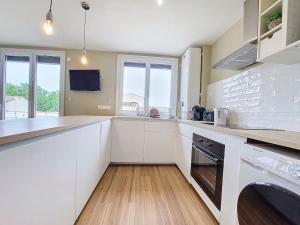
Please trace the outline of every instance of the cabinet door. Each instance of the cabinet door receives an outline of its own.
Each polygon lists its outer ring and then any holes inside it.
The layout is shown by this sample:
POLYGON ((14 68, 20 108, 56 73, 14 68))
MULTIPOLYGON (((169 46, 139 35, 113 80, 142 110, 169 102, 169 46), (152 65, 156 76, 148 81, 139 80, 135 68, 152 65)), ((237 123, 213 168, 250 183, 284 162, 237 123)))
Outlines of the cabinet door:
POLYGON ((189 66, 188 61, 189 63, 189 56, 186 52, 182 57, 181 66, 181 73, 180 86, 181 84, 180 90, 180 94, 181 112, 181 116, 183 119, 187 119, 187 110, 188 112, 187 106, 188 88, 188 84, 189 80, 188 79, 188 75, 189 71, 188 70, 189 66))
POLYGON ((76 218, 79 215, 86 203, 89 198, 94 190, 100 179, 101 173, 101 163, 100 159, 101 155, 100 150, 100 124, 95 124, 90 126, 81 128, 77 131, 79 131, 75 137, 74 135, 74 141, 76 142, 77 158, 77 170, 76 193, 76 218))
POLYGON ((107 168, 110 162, 111 146, 111 121, 106 121, 101 123, 101 168, 102 166, 101 173, 101 177, 107 168))
POLYGON ((144 121, 139 121, 120 119, 114 119, 113 122, 112 147, 111 158, 111 162, 124 163, 143 163, 144 136, 144 121))
POLYGON ((75 191, 76 157, 74 134, 77 131, 67 131, 69 132, 44 137, 8 145, 0 147, 0 220, 0 224, 11 225, 72 225, 75 221, 75 191))
POLYGON ((174 142, 175 138, 175 134, 171 133, 146 132, 145 135, 145 141, 144 158, 144 162, 147 163, 174 163, 174 157, 173 159, 174 154, 175 144, 174 142))
POLYGON ((144 163, 175 163, 174 154, 176 144, 175 140, 177 132, 177 124, 173 122, 164 122, 158 121, 160 122, 145 122, 145 134, 144 157, 144 163))
POLYGON ((179 135, 179 139, 178 150, 177 150, 179 158, 178 161, 178 166, 181 171, 188 181, 190 182, 190 175, 191 163, 192 145, 192 141, 189 139, 181 135, 179 135))

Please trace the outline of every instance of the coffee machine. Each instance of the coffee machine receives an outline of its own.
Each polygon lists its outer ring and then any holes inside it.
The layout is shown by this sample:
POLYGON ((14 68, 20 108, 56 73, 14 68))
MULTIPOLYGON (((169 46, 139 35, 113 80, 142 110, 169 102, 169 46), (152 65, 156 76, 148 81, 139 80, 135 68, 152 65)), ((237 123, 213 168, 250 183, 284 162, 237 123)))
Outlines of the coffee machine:
POLYGON ((206 110, 206 108, 204 107, 198 106, 194 106, 192 109, 193 115, 192 120, 197 121, 203 121, 203 115, 206 110))

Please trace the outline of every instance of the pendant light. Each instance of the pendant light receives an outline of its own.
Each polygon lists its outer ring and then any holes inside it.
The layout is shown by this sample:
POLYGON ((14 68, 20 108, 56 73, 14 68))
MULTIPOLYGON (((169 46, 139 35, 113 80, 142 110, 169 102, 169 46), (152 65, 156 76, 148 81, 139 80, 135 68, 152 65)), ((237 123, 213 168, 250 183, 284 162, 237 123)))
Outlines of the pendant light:
POLYGON ((164 1, 162 0, 157 0, 158 7, 159 5, 161 7, 164 3, 164 1))
POLYGON ((52 0, 50 2, 50 8, 46 15, 46 19, 44 23, 44 27, 43 25, 44 30, 47 35, 52 35, 53 33, 53 21, 52 6, 52 0))
POLYGON ((90 8, 88 4, 88 3, 83 1, 81 4, 81 5, 84 10, 84 27, 83 40, 84 44, 83 42, 83 47, 81 59, 81 63, 84 65, 88 64, 88 62, 86 50, 86 16, 87 10, 91 9, 90 8))

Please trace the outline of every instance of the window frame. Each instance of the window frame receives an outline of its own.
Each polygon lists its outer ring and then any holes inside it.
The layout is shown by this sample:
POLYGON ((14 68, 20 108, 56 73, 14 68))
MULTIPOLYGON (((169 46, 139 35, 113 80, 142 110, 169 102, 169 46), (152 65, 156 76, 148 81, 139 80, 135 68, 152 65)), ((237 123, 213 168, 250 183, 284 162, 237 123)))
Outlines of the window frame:
POLYGON ((65 51, 51 51, 47 50, 25 49, 3 48, 0 48, 0 120, 5 120, 5 95, 6 91, 5 90, 6 86, 5 73, 6 75, 5 60, 7 55, 18 56, 25 56, 29 57, 30 61, 29 70, 29 90, 28 113, 28 118, 36 118, 36 98, 37 76, 37 56, 51 56, 60 58, 60 73, 59 96, 59 116, 64 116, 64 95, 65 89, 64 91, 65 73, 65 51))
POLYGON ((171 65, 171 83, 170 106, 170 111, 168 114, 164 113, 161 114, 162 117, 172 116, 176 117, 177 101, 177 93, 178 71, 178 58, 162 57, 145 56, 131 55, 118 55, 117 62, 117 77, 116 100, 116 115, 125 116, 136 116, 136 111, 126 111, 122 110, 123 94, 123 88, 124 66, 124 62, 141 63, 145 63, 146 65, 145 83, 144 112, 140 111, 140 113, 148 114, 149 110, 149 102, 150 88, 150 84, 151 64, 156 64, 171 65))

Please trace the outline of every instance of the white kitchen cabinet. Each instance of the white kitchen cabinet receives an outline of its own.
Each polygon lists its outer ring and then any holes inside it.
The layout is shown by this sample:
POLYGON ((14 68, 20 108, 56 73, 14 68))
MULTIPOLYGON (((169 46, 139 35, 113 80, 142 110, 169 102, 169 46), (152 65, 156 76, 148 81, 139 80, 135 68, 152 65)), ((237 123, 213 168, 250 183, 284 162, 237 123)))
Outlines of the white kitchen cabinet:
POLYGON ((220 225, 236 225, 237 215, 237 205, 239 190, 239 184, 240 162, 240 154, 242 150, 245 146, 246 138, 228 135, 227 134, 226 139, 224 161, 223 179, 222 200, 221 208, 220 225))
POLYGON ((199 104, 200 100, 200 92, 201 62, 202 52, 201 48, 189 48, 186 52, 182 57, 181 64, 181 86, 180 93, 181 115, 181 119, 192 119, 192 107, 199 104))
POLYGON ((190 173, 191 167, 192 142, 193 141, 185 137, 178 133, 177 138, 176 156, 177 160, 176 161, 177 165, 186 179, 190 182, 190 177, 191 177, 190 173))
POLYGON ((176 134, 172 133, 166 133, 150 132, 146 132, 145 135, 144 159, 144 163, 158 163, 169 164, 174 163, 174 158, 175 144, 177 144, 173 141, 175 140, 176 134))
POLYGON ((259 0, 245 0, 244 3, 244 12, 243 23, 244 21, 243 28, 244 28, 243 33, 244 41, 245 43, 249 43, 255 41, 257 41, 258 37, 258 28, 259 8, 259 0))
POLYGON ((76 194, 76 218, 78 217, 102 176, 101 172, 102 170, 101 166, 100 137, 100 131, 101 129, 100 124, 96 124, 79 129, 75 137, 75 134, 72 141, 76 143, 77 157, 77 161, 76 194))
POLYGON ((300 21, 300 0, 259 0, 259 16, 258 43, 258 62, 266 62, 282 64, 294 64, 300 62, 300 29, 299 25, 300 21), (275 27, 269 30, 267 24, 268 18, 272 15, 278 12, 282 12, 282 22, 275 27))
POLYGON ((174 163, 174 153, 176 145, 175 139, 177 132, 177 127, 175 122, 167 122, 161 121, 163 122, 145 122, 145 133, 144 156, 144 163, 174 163))
POLYGON ((145 137, 144 130, 144 122, 142 119, 141 121, 128 119, 129 120, 123 119, 114 119, 112 127, 113 131, 112 135, 112 139, 111 162, 120 163, 142 163, 143 161, 144 141, 145 137))
POLYGON ((106 121, 101 123, 101 177, 107 168, 110 162, 111 148, 111 121, 106 121))
POLYGON ((179 134, 180 134, 191 140, 193 139, 193 134, 195 131, 195 127, 187 124, 181 123, 179 123, 178 126, 178 130, 179 134))
POLYGON ((2 146, 0 148, 0 224, 11 225, 72 225, 75 221, 75 187, 76 165, 76 139, 74 139, 78 130, 74 130, 66 133, 60 133, 35 139, 2 146))

